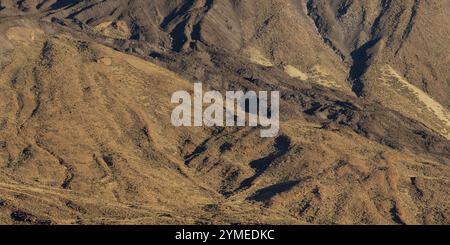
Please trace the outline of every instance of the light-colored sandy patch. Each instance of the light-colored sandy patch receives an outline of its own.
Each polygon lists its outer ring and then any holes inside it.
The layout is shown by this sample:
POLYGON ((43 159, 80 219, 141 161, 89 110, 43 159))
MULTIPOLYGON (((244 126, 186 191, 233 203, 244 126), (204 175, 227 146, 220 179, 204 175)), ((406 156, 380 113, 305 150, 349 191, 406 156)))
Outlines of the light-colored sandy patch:
POLYGON ((273 66, 272 62, 267 58, 265 56, 259 49, 253 47, 249 47, 244 50, 244 55, 248 57, 251 62, 257 64, 268 67, 273 66))
POLYGON ((94 30, 108 37, 122 39, 127 38, 129 37, 131 32, 130 31, 128 26, 126 22, 122 21, 118 21, 114 22, 112 21, 109 21, 101 23, 94 27, 94 30))
POLYGON ((317 65, 313 67, 309 73, 309 79, 314 82, 323 86, 331 88, 340 88, 341 86, 334 81, 333 81, 329 71, 324 67, 322 66, 317 65))
POLYGON ((37 28, 23 27, 13 27, 7 30, 6 34, 7 38, 11 41, 26 42, 33 42, 36 40, 41 39, 44 34, 45 33, 41 30, 37 28))
POLYGON ((285 66, 284 67, 284 71, 290 76, 294 78, 297 78, 301 80, 306 80, 308 79, 308 75, 301 71, 295 67, 291 65, 287 65, 285 66))
POLYGON ((322 66, 317 65, 315 66, 306 73, 303 72, 297 68, 291 65, 286 65, 285 67, 284 65, 284 70, 287 74, 293 78, 296 78, 300 80, 307 81, 318 84, 325 87, 337 89, 342 87, 341 85, 334 81, 334 77, 329 74, 333 74, 328 69, 322 66))
POLYGON ((426 93, 412 84, 399 74, 390 66, 386 65, 380 70, 385 74, 394 78, 400 83, 402 87, 407 89, 411 94, 413 94, 416 99, 425 105, 427 109, 433 113, 435 117, 444 123, 444 127, 441 131, 443 135, 450 139, 450 131, 449 133, 450 125, 450 112, 445 108, 438 102, 431 97, 426 93))
POLYGON ((102 30, 108 28, 112 23, 112 21, 106 21, 108 22, 104 22, 97 25, 94 29, 98 30, 102 30))
POLYGON ((124 33, 130 33, 130 31, 126 22, 122 21, 117 21, 116 23, 117 29, 123 32, 124 33))

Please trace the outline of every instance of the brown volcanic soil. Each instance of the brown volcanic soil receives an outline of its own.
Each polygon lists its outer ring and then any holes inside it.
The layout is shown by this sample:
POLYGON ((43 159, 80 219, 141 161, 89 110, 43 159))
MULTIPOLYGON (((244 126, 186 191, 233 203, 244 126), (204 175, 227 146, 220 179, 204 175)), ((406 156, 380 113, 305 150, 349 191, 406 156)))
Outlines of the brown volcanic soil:
POLYGON ((100 1, 31 0, 27 1, 0 1, 0 223, 66 224, 107 223, 145 224, 258 223, 291 224, 450 224, 450 179, 449 46, 449 18, 445 14, 450 8, 448 1, 383 1, 379 3, 355 1, 255 1, 221 1, 207 0, 185 1, 100 1), (259 128, 175 128, 170 124, 171 93, 182 89, 191 91, 193 81, 203 81, 205 89, 228 90, 281 90, 281 129, 278 138, 259 138, 259 128))

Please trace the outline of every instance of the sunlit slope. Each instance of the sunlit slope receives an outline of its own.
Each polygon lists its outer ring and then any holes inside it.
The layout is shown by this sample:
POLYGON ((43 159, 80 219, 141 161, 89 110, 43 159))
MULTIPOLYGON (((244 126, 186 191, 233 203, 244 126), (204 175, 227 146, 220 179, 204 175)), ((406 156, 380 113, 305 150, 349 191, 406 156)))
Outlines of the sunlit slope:
MULTIPOLYGON (((301 83, 304 79, 327 85, 315 90, 296 90, 283 92, 304 99, 294 102, 284 97, 281 103, 282 116, 280 134, 274 138, 260 138, 260 128, 202 128, 198 127, 174 128, 170 122, 172 93, 179 90, 193 91, 192 83, 165 69, 141 58, 120 52, 68 31, 28 22, 12 22, 10 26, 3 25, 0 36, 0 68, 0 223, 149 223, 153 224, 168 223, 339 223, 390 224, 449 223, 449 170, 445 139, 427 131, 428 127, 438 132, 440 114, 422 105, 437 105, 422 94, 417 107, 410 107, 411 113, 392 106, 393 111, 336 93, 329 93, 338 86, 326 74, 333 73, 319 66, 305 71, 287 63, 282 71, 297 79, 294 83, 301 83), (415 109, 435 115, 422 121, 415 109)), ((384 75, 407 85, 392 70, 384 75)), ((418 95, 408 87, 402 96, 418 95)))
MULTIPOLYGON (((78 216, 90 216, 101 215, 102 203, 112 203, 111 214, 102 214, 114 218, 130 218, 135 213, 142 217, 141 206, 150 205, 156 210, 184 208, 208 202, 214 195, 204 187, 183 174, 183 165, 177 158, 177 143, 182 132, 171 129, 169 136, 170 96, 173 91, 186 88, 189 84, 168 71, 134 57, 116 52, 109 48, 75 39, 67 35, 46 36, 38 27, 16 27, 8 30, 6 36, 11 48, 4 51, 2 61, 1 88, 1 129, 0 133, 1 145, 0 154, 2 200, 12 207, 44 215, 44 208, 54 206, 58 211, 50 209, 48 215, 57 222, 68 222, 78 216), (23 195, 23 201, 13 201, 15 195, 23 195), (98 206, 98 210, 90 210, 87 203, 98 206), (87 211, 70 210, 79 205, 87 211), (28 200, 36 199, 33 205, 28 200), (132 208, 137 202, 139 207, 132 208), (76 204, 63 205, 68 202, 76 204)), ((157 216, 157 212, 143 216, 157 216)))

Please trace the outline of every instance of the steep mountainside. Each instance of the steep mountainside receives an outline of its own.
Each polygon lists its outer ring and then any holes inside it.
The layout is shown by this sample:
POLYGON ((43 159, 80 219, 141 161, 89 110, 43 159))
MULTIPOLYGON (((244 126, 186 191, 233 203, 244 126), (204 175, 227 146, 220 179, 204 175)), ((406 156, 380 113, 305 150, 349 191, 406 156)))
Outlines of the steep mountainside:
POLYGON ((414 224, 450 224, 450 87, 450 19, 446 14, 450 9, 449 1, 407 0, 403 1, 299 0, 147 0, 36 0, 8 1, 0 0, 0 213, 0 223, 74 224, 95 223, 169 223, 217 223, 414 224), (194 81, 203 82, 205 90, 280 90, 282 98, 280 107, 281 129, 277 138, 260 138, 259 128, 175 127, 170 123, 172 93, 179 90, 192 91, 194 81))

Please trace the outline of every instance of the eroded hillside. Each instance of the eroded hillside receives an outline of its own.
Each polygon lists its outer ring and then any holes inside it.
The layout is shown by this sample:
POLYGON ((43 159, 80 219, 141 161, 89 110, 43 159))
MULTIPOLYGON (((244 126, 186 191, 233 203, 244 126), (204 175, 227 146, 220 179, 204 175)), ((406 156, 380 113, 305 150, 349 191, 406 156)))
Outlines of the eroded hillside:
POLYGON ((0 223, 66 224, 103 223, 151 224, 168 223, 219 223, 417 224, 450 224, 450 140, 450 116, 448 104, 448 19, 441 10, 450 8, 445 1, 395 1, 367 2, 345 1, 217 1, 209 0, 187 1, 44 1, 0 1, 0 207, 0 223), (261 139, 258 128, 232 128, 174 127, 170 122, 172 93, 179 90, 192 91, 194 81, 203 81, 205 89, 226 90, 279 90, 281 94, 281 129, 278 137, 261 139))

